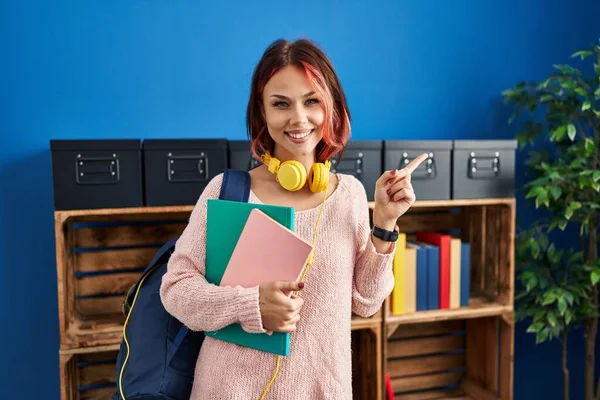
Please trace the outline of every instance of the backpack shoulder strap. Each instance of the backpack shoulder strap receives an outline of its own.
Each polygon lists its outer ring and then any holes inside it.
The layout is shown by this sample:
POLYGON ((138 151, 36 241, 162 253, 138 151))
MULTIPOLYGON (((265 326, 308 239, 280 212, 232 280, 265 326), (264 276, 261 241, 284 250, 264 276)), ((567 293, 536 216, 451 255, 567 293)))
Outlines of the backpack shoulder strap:
POLYGON ((231 169, 223 169, 223 178, 220 192, 219 199, 224 200, 247 202, 249 197, 250 185, 250 176, 247 171, 231 169))
MULTIPOLYGON (((250 176, 247 171, 228 169, 223 169, 223 181, 220 192, 219 199, 234 201, 247 202, 249 197, 250 185, 250 176)), ((131 304, 133 295, 137 287, 144 278, 153 271, 157 264, 162 260, 166 253, 172 252, 179 237, 174 237, 162 245, 146 268, 140 275, 136 283, 130 289, 125 298, 123 313, 126 315, 131 304)))

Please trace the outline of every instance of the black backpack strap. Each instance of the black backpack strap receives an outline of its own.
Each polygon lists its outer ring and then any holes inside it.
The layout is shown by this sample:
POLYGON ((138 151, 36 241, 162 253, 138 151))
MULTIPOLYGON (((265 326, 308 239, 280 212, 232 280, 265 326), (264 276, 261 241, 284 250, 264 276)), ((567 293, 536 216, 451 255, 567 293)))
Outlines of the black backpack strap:
POLYGON ((247 171, 231 169, 223 169, 223 179, 220 192, 219 199, 224 200, 247 202, 249 197, 250 187, 250 176, 247 171))

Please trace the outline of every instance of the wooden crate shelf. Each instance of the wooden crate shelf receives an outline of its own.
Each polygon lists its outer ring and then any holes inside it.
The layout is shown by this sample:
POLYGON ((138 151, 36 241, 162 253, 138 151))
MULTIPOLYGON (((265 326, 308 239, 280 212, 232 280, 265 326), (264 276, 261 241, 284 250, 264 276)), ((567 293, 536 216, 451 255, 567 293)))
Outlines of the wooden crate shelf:
POLYGON ((455 396, 486 400, 512 398, 512 319, 506 320, 501 317, 485 317, 467 320, 454 320, 411 324, 396 330, 389 336, 386 344, 385 369, 391 376, 394 395, 398 398, 412 400, 430 400, 455 396))
POLYGON ((404 400, 429 400, 441 398, 467 398, 488 400, 512 399, 514 319, 513 315, 514 277, 515 199, 474 199, 470 200, 432 201, 417 202, 398 222, 401 231, 405 232, 409 240, 419 229, 449 233, 471 244, 470 265, 470 292, 469 305, 458 308, 421 311, 395 315, 391 313, 391 300, 386 300, 383 307, 383 345, 384 373, 390 373, 395 396, 404 400))
MULTIPOLYGON (((400 230, 408 233, 420 230, 452 231, 471 244, 471 291, 469 306, 456 309, 424 311, 401 315, 391 315, 388 300, 379 312, 370 318, 352 317, 353 387, 355 398, 381 400, 385 398, 384 376, 386 372, 393 372, 393 385, 397 398, 405 400, 460 399, 512 399, 513 309, 515 199, 471 199, 442 201, 417 201, 399 221, 400 230), (461 330, 460 335, 453 334, 449 328, 461 330), (455 355, 450 348, 458 351, 455 355)), ((62 400, 110 398, 115 389, 114 359, 121 343, 124 318, 121 308, 125 294, 162 243, 181 233, 186 225, 193 206, 173 206, 61 211, 55 211, 56 252, 58 287, 62 400)))
POLYGON ((92 352, 82 352, 70 354, 60 353, 61 400, 105 400, 110 399, 116 390, 116 366, 117 349, 109 350, 95 351, 99 349, 91 349, 92 352))

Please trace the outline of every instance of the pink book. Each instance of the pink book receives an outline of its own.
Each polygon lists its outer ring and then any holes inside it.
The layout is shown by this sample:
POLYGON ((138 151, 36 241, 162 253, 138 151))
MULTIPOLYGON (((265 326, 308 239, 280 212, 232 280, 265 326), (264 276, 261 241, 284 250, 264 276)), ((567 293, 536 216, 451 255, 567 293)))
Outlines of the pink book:
MULTIPOLYGON (((232 286, 252 287, 269 281, 299 281, 313 248, 310 243, 260 210, 256 208, 251 211, 221 280, 220 286, 232 286)), ((291 295, 291 291, 287 295, 291 295)))

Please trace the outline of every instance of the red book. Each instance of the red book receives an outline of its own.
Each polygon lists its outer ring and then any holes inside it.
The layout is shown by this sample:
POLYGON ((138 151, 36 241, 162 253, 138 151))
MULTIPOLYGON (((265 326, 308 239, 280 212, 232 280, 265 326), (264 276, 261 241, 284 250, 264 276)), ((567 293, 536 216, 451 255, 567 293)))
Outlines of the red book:
POLYGON ((386 373, 385 376, 385 382, 386 386, 387 398, 389 400, 395 400, 394 393, 392 387, 391 378, 389 373, 386 373))
POLYGON ((450 267, 451 235, 443 234, 436 232, 428 231, 416 232, 416 240, 440 247, 439 248, 440 257, 439 268, 439 285, 440 309, 448 309, 450 301, 450 267))

